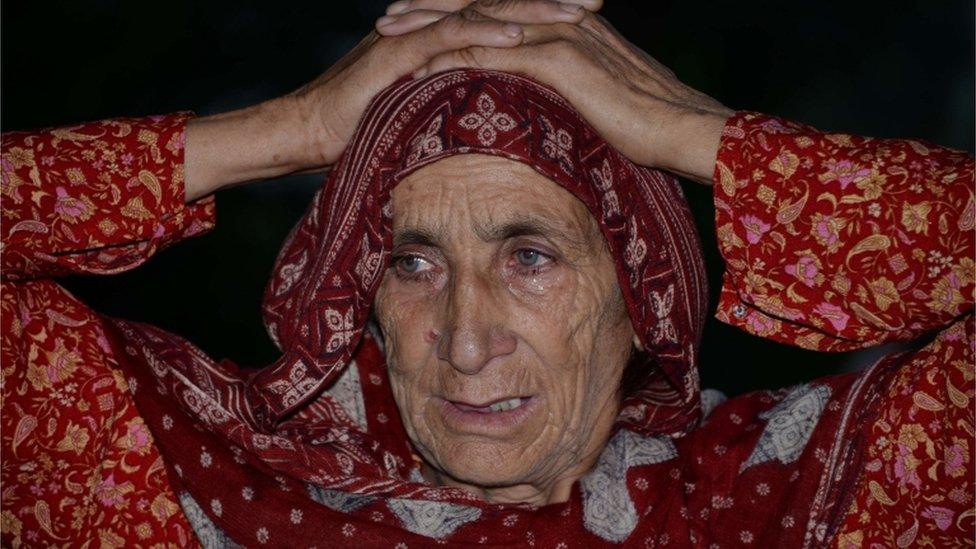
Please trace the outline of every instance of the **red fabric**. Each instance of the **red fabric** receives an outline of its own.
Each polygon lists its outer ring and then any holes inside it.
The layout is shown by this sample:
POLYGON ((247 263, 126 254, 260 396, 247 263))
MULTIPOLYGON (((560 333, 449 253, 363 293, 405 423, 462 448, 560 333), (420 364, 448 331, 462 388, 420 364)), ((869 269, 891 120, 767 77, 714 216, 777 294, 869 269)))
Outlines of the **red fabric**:
POLYGON ((359 340, 389 256, 392 218, 390 191, 407 174, 450 155, 477 153, 501 156, 529 165, 573 193, 595 216, 617 262, 618 279, 635 329, 654 359, 644 366, 655 379, 625 405, 624 422, 645 433, 682 433, 698 419, 697 347, 708 304, 703 262, 696 230, 676 179, 661 172, 636 166, 611 147, 558 95, 524 77, 492 72, 454 71, 418 81, 402 81, 379 94, 308 212, 283 247, 265 296, 266 323, 286 355, 256 376, 248 390, 266 428, 315 396, 345 367, 359 340))
POLYGON ((53 546, 91 540, 103 547, 148 546, 158 542, 192 544, 193 534, 176 501, 160 453, 129 392, 130 385, 106 336, 113 329, 108 322, 50 279, 66 273, 109 274, 140 265, 158 249, 208 229, 213 223, 212 199, 185 207, 182 180, 184 115, 137 119, 120 119, 30 133, 7 133, 2 139, 2 281, 0 285, 2 388, 2 521, 0 527, 4 546, 53 546))
MULTIPOLYGON (((685 373, 673 366, 658 386, 671 394, 644 394, 650 414, 623 413, 617 429, 641 442, 606 452, 598 470, 613 472, 614 458, 628 462, 621 494, 610 473, 579 483, 569 502, 533 509, 485 504, 461 492, 403 481, 414 465, 386 383, 382 353, 368 331, 354 350, 361 311, 331 313, 329 286, 357 288, 382 273, 384 223, 373 193, 348 201, 321 193, 283 252, 266 300, 289 367, 308 360, 310 384, 328 384, 330 357, 352 354, 365 405, 364 430, 338 391, 297 393, 306 403, 286 418, 272 388, 282 367, 250 380, 228 363, 215 363, 182 339, 146 325, 108 319, 90 311, 45 276, 128 268, 145 260, 158 246, 201 231, 212 221, 210 203, 183 208, 178 155, 182 124, 180 117, 96 124, 67 130, 5 136, 3 170, 3 513, 0 527, 5 545, 62 543, 67 539, 99 539, 106 545, 184 539, 188 519, 204 542, 236 541, 247 545, 306 546, 311 538, 385 547, 433 545, 404 502, 456 504, 438 543, 595 546, 624 531, 626 545, 645 546, 962 545, 972 532, 973 266, 973 161, 966 155, 928 145, 823 133, 771 117, 739 112, 727 125, 716 169, 716 225, 728 268, 718 317, 760 335, 816 349, 850 348, 942 330, 919 351, 888 357, 864 373, 821 379, 791 390, 753 393, 726 401, 699 423, 693 349, 683 353, 685 373), (302 286, 329 264, 303 265, 295 242, 309 242, 307 259, 331 260, 321 238, 331 230, 346 244, 335 249, 347 264, 319 288, 281 289, 285 279, 302 286), (90 379, 114 379, 113 383, 90 383, 103 393, 54 404, 69 384, 90 379), (624 501, 639 520, 631 530, 602 530, 606 517, 625 514, 624 501), (83 483, 53 471, 62 461, 82 471, 116 472, 83 483), (126 437, 81 439, 72 421, 99 433, 125 424, 126 437), (342 506, 309 485, 369 495, 342 506), (138 197, 151 216, 132 221, 123 207, 138 197), (128 172, 103 151, 134 152, 128 172), (144 168, 154 172, 162 201, 143 179, 144 168), (286 324, 318 310, 323 323, 286 324), (90 412, 107 401, 125 416, 90 412), (182 495, 184 515, 155 500, 170 502, 182 495), (147 445, 136 420, 141 416, 153 435, 147 445), (88 190, 98 176, 108 180, 100 193, 88 190), (152 468, 161 453, 169 475, 152 468), (38 493, 37 478, 58 486, 38 493), (665 432, 690 430, 683 438, 654 435, 665 432), (303 325, 320 330, 316 339, 301 333, 303 325), (149 523, 150 537, 139 538, 142 523, 149 523), (338 333, 341 350, 327 350, 338 333), (649 459, 647 448, 667 449, 649 459), (608 504, 592 494, 615 495, 608 504), (274 433, 260 432, 277 418, 274 433), (74 166, 85 178, 65 174, 74 166)), ((609 189, 630 209, 648 208, 663 192, 676 201, 671 181, 628 166, 551 93, 521 78, 480 73, 451 73, 393 87, 378 99, 329 183, 371 164, 387 176, 356 181, 340 191, 391 183, 446 149, 460 154, 494 137, 493 151, 527 162, 580 196, 601 223, 622 264, 639 254, 608 230, 609 189), (568 183, 560 169, 586 169, 589 156, 564 152, 561 127, 579 152, 587 144, 620 168, 609 186, 604 173, 568 183), (502 112, 525 125, 521 148, 507 141, 502 112), (647 192, 625 195, 645 177, 657 186, 647 192), (486 89, 495 110, 479 100, 486 89)), ((638 286, 627 304, 646 341, 668 332, 664 287, 638 286)), ((694 345, 699 317, 688 307, 671 321, 679 339, 694 345)), ((671 311, 700 294, 677 288, 671 311)), ((427 506, 420 525, 436 524, 438 508, 427 506)), ((632 271, 621 265, 621 286, 630 287, 632 271)), ((661 230, 647 221, 639 236, 661 230)), ((697 269, 696 250, 683 263, 697 269)))

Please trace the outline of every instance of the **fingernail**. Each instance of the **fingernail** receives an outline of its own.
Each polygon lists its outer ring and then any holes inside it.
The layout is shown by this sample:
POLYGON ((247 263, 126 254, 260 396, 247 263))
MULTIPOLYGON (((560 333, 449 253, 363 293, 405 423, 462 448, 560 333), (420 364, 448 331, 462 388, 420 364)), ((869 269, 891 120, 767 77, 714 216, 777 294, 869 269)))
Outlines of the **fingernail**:
POLYGON ((422 67, 412 73, 412 78, 414 79, 418 79, 423 77, 427 75, 429 69, 426 67, 422 67))
POLYGON ((583 9, 583 7, 577 4, 561 3, 560 8, 564 11, 568 13, 575 14, 573 15, 580 13, 583 9))
POLYGON ((399 0, 394 2, 387 7, 386 12, 387 15, 393 15, 405 12, 409 5, 409 0, 399 0))
POLYGON ((502 29, 504 34, 510 37, 514 38, 519 37, 522 33, 522 29, 519 25, 513 24, 506 24, 502 29))
POLYGON ((390 15, 386 15, 379 18, 376 23, 376 27, 382 27, 391 24, 396 21, 398 17, 390 15))

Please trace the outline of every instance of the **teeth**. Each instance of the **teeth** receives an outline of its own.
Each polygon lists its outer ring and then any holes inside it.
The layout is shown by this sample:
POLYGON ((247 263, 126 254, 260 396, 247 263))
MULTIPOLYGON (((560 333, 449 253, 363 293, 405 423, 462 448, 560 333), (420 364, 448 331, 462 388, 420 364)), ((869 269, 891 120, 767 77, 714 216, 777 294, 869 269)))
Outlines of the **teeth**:
POLYGON ((522 402, 522 398, 514 398, 507 400, 490 405, 489 409, 494 412, 498 412, 511 410, 521 406, 522 402))

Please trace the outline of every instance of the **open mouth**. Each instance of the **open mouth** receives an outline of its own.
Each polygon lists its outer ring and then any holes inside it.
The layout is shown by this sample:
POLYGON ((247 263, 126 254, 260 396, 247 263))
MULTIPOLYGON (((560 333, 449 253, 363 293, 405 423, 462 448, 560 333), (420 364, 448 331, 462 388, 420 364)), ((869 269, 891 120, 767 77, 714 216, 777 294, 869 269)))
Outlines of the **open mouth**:
POLYGON ((488 405, 479 406, 455 401, 448 401, 452 404, 463 411, 487 414, 514 410, 528 403, 531 397, 515 397, 502 400, 496 401, 488 405))
POLYGON ((521 396, 519 397, 507 397, 490 402, 480 404, 442 399, 441 404, 441 412, 444 419, 451 428, 463 432, 485 433, 483 434, 505 432, 518 427, 539 408, 538 398, 531 396, 521 396))

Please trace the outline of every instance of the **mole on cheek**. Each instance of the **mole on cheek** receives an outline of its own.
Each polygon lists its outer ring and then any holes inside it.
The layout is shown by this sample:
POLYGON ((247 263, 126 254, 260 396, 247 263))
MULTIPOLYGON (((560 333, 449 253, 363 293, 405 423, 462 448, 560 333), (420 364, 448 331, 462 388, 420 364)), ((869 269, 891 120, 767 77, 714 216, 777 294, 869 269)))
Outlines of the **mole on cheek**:
POLYGON ((432 330, 428 330, 425 334, 425 338, 424 338, 427 343, 432 344, 436 342, 438 338, 437 334, 432 330))

